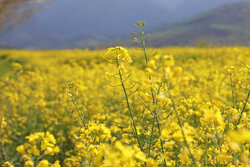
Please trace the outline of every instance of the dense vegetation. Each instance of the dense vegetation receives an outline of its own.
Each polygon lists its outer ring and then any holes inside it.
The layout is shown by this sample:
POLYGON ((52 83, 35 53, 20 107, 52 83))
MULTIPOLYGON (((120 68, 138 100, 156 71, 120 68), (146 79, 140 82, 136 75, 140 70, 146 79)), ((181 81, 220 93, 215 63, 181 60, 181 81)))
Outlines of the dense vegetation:
MULTIPOLYGON (((122 166, 126 167, 143 166, 249 166, 250 132, 250 107, 249 103, 250 79, 250 47, 193 48, 189 47, 185 48, 175 47, 156 49, 145 49, 142 30, 138 34, 142 45, 142 50, 137 48, 126 49, 122 47, 114 47, 107 50, 63 50, 41 51, 13 50, 1 50, 0 54, 5 62, 12 62, 12 69, 0 78, 0 111, 1 126, 0 166, 8 166, 68 167, 75 166, 122 166)), ((142 26, 144 22, 138 22, 138 27, 142 26)))

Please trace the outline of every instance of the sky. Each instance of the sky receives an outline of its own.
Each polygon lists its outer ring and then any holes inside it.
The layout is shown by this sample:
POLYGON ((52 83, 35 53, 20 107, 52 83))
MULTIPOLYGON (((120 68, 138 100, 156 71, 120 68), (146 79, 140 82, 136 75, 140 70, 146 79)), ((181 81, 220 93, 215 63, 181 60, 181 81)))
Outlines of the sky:
MULTIPOLYGON (((136 23, 136 21, 141 20, 146 21, 146 28, 149 29, 159 28, 167 24, 174 23, 212 9, 224 4, 234 2, 240 2, 240 0, 51 0, 52 2, 47 5, 28 20, 20 25, 15 29, 7 31, 4 36, 0 36, 0 45, 2 44, 20 46, 35 47, 41 45, 52 45, 52 43, 68 43, 71 41, 92 39, 93 38, 104 38, 125 35, 133 31, 132 25, 136 23)), ((249 2, 250 0, 243 0, 249 2)))

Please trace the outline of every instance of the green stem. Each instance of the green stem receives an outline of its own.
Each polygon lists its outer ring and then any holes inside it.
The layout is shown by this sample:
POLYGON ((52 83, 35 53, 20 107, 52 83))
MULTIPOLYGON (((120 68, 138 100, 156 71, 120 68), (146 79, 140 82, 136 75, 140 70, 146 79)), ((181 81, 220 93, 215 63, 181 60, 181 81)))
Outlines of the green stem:
POLYGON ((237 103, 235 98, 235 94, 234 87, 232 81, 232 75, 230 75, 230 84, 232 92, 232 94, 231 92, 232 96, 233 108, 237 108, 237 103))
MULTIPOLYGON (((150 152, 151 148, 152 137, 154 133, 154 123, 156 118, 157 122, 157 126, 159 134, 160 137, 161 135, 160 122, 158 117, 157 108, 157 100, 154 93, 153 88, 151 76, 150 75, 148 76, 150 83, 151 89, 152 101, 153 99, 153 104, 155 104, 154 117, 151 134, 150 140, 149 151, 148 156, 150 156, 150 152)), ((147 66, 148 60, 147 54, 146 50, 145 43, 143 36, 142 26, 140 26, 140 33, 142 49, 143 51, 146 64, 147 66)), ((162 152, 163 154, 164 152, 163 142, 162 139, 160 139, 162 152)), ((164 158, 164 166, 166 166, 166 162, 164 158)), ((158 92, 159 94, 160 86, 159 88, 158 92)))
POLYGON ((72 96, 72 101, 75 107, 75 109, 76 109, 81 121, 83 128, 85 125, 84 118, 82 116, 79 109, 78 110, 77 104, 74 98, 73 99, 73 94, 72 96))
POLYGON ((148 61, 145 45, 145 42, 143 36, 142 30, 142 26, 140 26, 140 31, 141 39, 141 43, 144 55, 146 62, 147 65, 148 61))
POLYGON ((149 144, 148 157, 150 157, 150 153, 151 149, 152 145, 151 147, 152 143, 152 138, 154 134, 154 126, 156 117, 154 114, 154 117, 152 125, 151 134, 149 144))
MULTIPOLYGON (((134 119, 133 115, 129 102, 127 93, 123 80, 122 75, 120 70, 118 69, 119 73, 119 75, 121 83, 124 93, 126 99, 127 105, 129 112, 132 122, 133 128, 135 132, 135 136, 137 140, 140 150, 143 151, 143 149, 141 145, 138 133, 134 119)), ((119 64, 117 60, 117 67, 119 68, 119 64)))
POLYGON ((181 131, 184 141, 184 143, 188 149, 190 156, 195 166, 197 166, 196 163, 196 161, 191 151, 191 149, 187 141, 184 130, 183 131, 183 126, 179 115, 177 111, 175 103, 170 92, 169 92, 171 100, 172 100, 173 108, 177 117, 178 123, 181 129, 181 131))
POLYGON ((250 95, 250 91, 249 89, 247 97, 242 110, 239 118, 236 125, 236 130, 237 128, 237 127, 239 124, 241 120, 242 116, 245 111, 246 107, 246 105, 248 102, 248 100, 250 95))
MULTIPOLYGON (((155 118, 157 121, 157 125, 159 136, 161 136, 161 131, 160 124, 158 116, 157 109, 158 100, 156 98, 154 113, 153 111, 154 116, 153 125, 152 127, 154 127, 155 118)), ((153 128, 152 128, 150 140, 149 154, 150 156, 151 143, 151 139, 154 133, 153 128)), ((164 153, 164 150, 162 138, 161 140, 160 138, 161 146, 162 153, 164 153)), ((160 91, 160 87, 161 87, 160 85, 157 93, 157 95, 158 95, 160 91)))

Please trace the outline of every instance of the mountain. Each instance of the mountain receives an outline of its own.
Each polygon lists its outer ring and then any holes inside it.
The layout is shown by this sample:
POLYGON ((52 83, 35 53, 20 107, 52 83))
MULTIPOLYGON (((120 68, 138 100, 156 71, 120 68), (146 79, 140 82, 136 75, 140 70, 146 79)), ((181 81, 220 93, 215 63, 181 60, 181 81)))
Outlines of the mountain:
MULTIPOLYGON (((105 42, 116 41, 116 39, 126 36, 134 30, 132 26, 134 24, 139 20, 145 20, 146 24, 145 28, 148 31, 158 28, 156 32, 153 31, 155 46, 160 46, 160 42, 164 42, 161 44, 168 44, 170 38, 172 42, 176 40, 173 36, 172 31, 176 35, 184 29, 191 26, 188 22, 176 24, 169 26, 163 26, 165 25, 191 17, 197 14, 230 2, 238 2, 239 0, 186 0, 116 0, 52 0, 52 2, 37 13, 32 17, 15 28, 4 32, 0 33, 0 45, 22 48, 48 49, 55 48, 69 48, 93 46, 105 42), (164 38, 160 36, 164 33, 164 38)), ((185 35, 179 33, 181 37, 185 38, 185 35)), ((174 42, 170 44, 179 44, 179 42, 174 42)), ((216 28, 221 30, 223 27, 216 28)), ((249 2, 250 0, 244 0, 249 2)), ((235 27, 231 27, 233 30, 235 27)))
POLYGON ((235 3, 227 4, 217 8, 196 16, 190 19, 185 20, 181 22, 165 26, 151 32, 151 40, 150 38, 151 45, 156 47, 170 45, 193 45, 205 43, 209 44, 210 43, 214 45, 250 45, 250 2, 241 2, 239 3, 235 3))
POLYGON ((134 23, 139 19, 145 19, 154 24, 158 24, 159 20, 163 20, 165 15, 170 15, 166 10, 159 5, 154 3, 150 0, 136 0, 136 3, 131 0, 126 1, 122 0, 52 0, 51 4, 45 7, 37 13, 30 19, 19 26, 15 29, 8 31, 2 36, 0 38, 0 44, 28 48, 47 48, 70 47, 80 47, 97 43, 100 41, 107 41, 116 37, 124 33, 129 33, 134 23))

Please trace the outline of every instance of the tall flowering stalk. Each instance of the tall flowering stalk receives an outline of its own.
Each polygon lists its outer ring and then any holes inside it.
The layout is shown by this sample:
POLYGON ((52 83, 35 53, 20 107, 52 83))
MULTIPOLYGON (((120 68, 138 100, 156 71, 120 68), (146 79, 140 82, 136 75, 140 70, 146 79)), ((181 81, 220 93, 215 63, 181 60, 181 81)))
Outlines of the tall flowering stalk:
POLYGON ((139 146, 142 151, 143 149, 139 138, 138 131, 136 125, 131 107, 129 101, 127 91, 122 74, 126 72, 125 64, 130 63, 132 63, 132 60, 128 53, 128 51, 124 48, 120 46, 116 46, 116 47, 109 48, 104 56, 105 59, 108 60, 109 63, 116 63, 118 70, 119 78, 122 86, 126 101, 127 105, 132 124, 133 131, 135 132, 135 136, 137 140, 139 146))
MULTIPOLYGON (((148 78, 148 79, 150 83, 150 87, 151 91, 152 101, 154 105, 154 109, 152 110, 153 116, 152 126, 150 139, 149 143, 148 156, 150 156, 151 152, 152 143, 152 139, 154 135, 155 119, 157 124, 158 132, 159 136, 161 136, 161 127, 160 122, 157 111, 158 105, 157 106, 158 101, 157 100, 157 96, 160 92, 160 89, 162 84, 161 83, 157 91, 158 92, 154 92, 151 75, 149 73, 148 78)), ((145 61, 146 66, 152 66, 152 63, 154 63, 154 61, 150 61, 147 54, 146 50, 146 46, 144 36, 144 31, 143 33, 142 28, 145 24, 145 22, 144 21, 138 21, 136 26, 135 24, 134 27, 139 27, 139 33, 135 33, 135 32, 132 34, 138 34, 140 39, 141 47, 145 61)), ((162 153, 164 153, 163 141, 164 140, 160 139, 161 149, 162 153)), ((134 38, 136 39, 132 42, 137 42, 137 38, 134 38)), ((166 163, 164 158, 164 164, 166 167, 166 163)))

